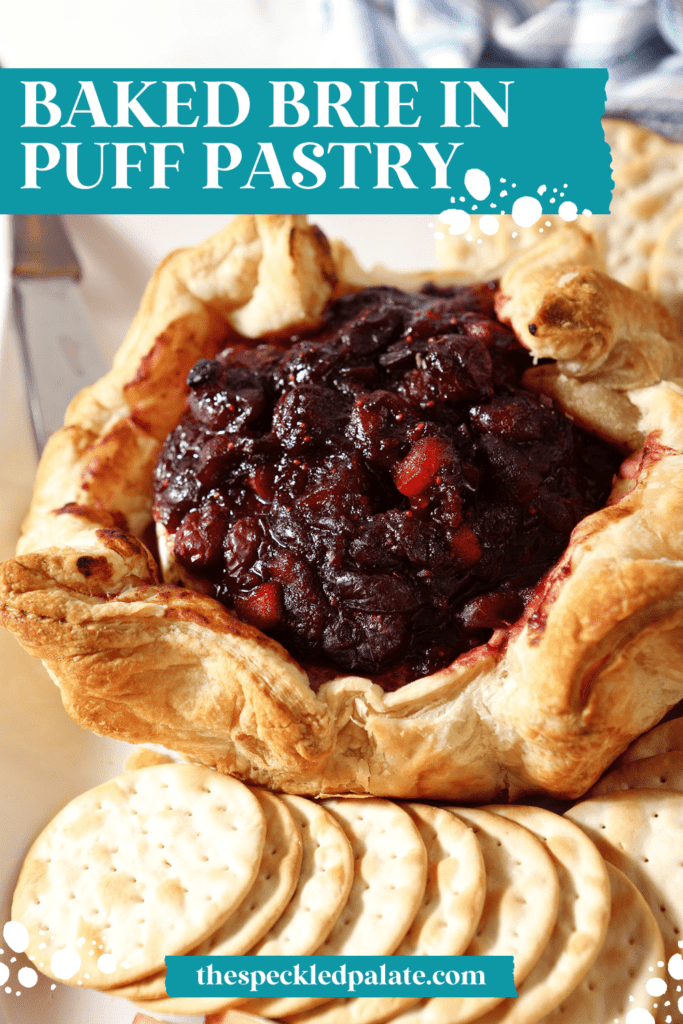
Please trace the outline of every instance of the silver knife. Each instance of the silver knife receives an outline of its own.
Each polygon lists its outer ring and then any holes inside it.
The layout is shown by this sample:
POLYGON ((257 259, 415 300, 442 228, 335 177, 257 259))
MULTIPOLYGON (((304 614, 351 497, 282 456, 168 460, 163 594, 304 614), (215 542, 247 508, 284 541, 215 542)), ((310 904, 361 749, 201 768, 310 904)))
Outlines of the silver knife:
POLYGON ((80 389, 104 375, 105 365, 88 322, 79 287, 81 272, 76 255, 61 219, 55 215, 15 215, 12 219, 12 299, 14 320, 18 336, 33 434, 39 457, 49 436, 62 426, 65 412, 69 402, 80 389))

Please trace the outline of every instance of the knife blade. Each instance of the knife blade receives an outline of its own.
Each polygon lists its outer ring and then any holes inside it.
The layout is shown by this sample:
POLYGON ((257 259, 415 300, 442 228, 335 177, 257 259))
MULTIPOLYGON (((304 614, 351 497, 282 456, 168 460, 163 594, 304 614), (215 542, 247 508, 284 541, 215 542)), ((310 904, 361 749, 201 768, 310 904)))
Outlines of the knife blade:
POLYGON ((49 436, 62 426, 66 407, 77 392, 103 375, 106 368, 90 327, 80 291, 81 271, 76 254, 60 217, 53 215, 15 215, 12 219, 12 310, 18 339, 34 441, 39 457, 49 436))

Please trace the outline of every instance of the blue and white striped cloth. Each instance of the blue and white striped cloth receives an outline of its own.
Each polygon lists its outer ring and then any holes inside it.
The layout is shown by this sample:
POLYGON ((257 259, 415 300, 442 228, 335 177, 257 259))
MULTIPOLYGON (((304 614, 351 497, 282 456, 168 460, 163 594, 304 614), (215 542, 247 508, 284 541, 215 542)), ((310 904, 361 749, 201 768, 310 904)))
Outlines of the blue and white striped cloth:
POLYGON ((683 0, 514 0, 504 3, 475 0, 310 0, 322 41, 320 66, 411 67, 599 67, 608 68, 607 114, 633 120, 683 142, 683 0))

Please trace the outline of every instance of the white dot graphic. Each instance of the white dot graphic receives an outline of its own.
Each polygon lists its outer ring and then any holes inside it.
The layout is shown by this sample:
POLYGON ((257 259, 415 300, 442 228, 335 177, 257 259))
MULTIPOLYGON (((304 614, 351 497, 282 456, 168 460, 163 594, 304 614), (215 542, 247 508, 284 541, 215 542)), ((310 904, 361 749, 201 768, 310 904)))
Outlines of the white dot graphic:
POLYGON ((467 190, 474 199, 481 200, 485 200, 491 191, 490 181, 487 175, 481 170, 474 168, 467 171, 464 178, 464 183, 467 190))
POLYGON ((61 980, 67 980, 73 977, 79 969, 81 964, 80 958, 77 953, 71 950, 63 949, 56 952, 52 957, 50 966, 54 976, 61 980))
POLYGON ((592 212, 588 209, 584 209, 582 212, 583 216, 590 217, 592 216, 592 212))
POLYGON ((667 988, 667 984, 664 979, 656 978, 651 978, 646 984, 646 990, 650 996, 658 997, 664 994, 667 988))
POLYGON ((3 932, 3 937, 12 950, 18 953, 24 952, 28 946, 29 940, 29 935, 25 926, 19 922, 9 921, 4 925, 3 932))
POLYGON ((462 234, 469 228, 471 221, 470 215, 466 211, 459 209, 443 211, 440 215, 440 220, 449 225, 449 232, 454 235, 462 234))
POLYGON ((558 212, 561 218, 567 221, 572 221, 576 219, 578 210, 575 204, 569 201, 564 201, 559 207, 558 212))
POLYGON ((485 215, 479 218, 479 227, 483 233, 490 236, 496 234, 499 229, 499 223, 497 217, 490 215, 485 215))
POLYGON ((646 1010, 638 1008, 637 1009, 633 1009, 628 1012, 625 1019, 625 1024, 655 1024, 655 1018, 646 1010))
POLYGON ((676 953, 668 960, 668 971, 671 977, 677 980, 683 979, 683 959, 679 953, 676 953))
POLYGON ((112 954, 105 953, 100 956, 97 961, 97 967, 102 973, 109 974, 113 973, 116 969, 116 963, 112 954))
POLYGON ((0 985, 4 985, 4 983, 8 980, 9 976, 9 968, 5 964, 0 962, 0 985))
POLYGON ((541 185, 537 190, 537 194, 542 196, 547 190, 547 186, 545 185, 541 185))
POLYGON ((27 988, 32 988, 37 984, 38 978, 36 971, 29 967, 22 967, 18 973, 18 979, 21 985, 27 988))
POLYGON ((536 223, 542 214, 542 210, 541 203, 533 197, 524 196, 514 201, 512 209, 512 216, 515 223, 519 226, 528 227, 536 223))

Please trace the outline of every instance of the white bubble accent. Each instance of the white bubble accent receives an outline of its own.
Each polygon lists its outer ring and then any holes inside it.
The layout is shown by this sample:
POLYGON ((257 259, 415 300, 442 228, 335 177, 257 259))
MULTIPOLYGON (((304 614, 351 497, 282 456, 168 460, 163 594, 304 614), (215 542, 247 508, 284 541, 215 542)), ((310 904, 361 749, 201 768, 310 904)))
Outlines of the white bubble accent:
POLYGON ((541 204, 537 199, 528 196, 524 196, 514 201, 512 209, 512 216, 514 221, 518 226, 525 227, 529 227, 536 223, 542 214, 542 209, 541 204))
POLYGON ((507 190, 502 190, 500 193, 500 197, 503 198, 507 196, 508 194, 507 190))
POLYGON ((116 969, 116 961, 112 954, 106 953, 100 956, 97 961, 97 967, 102 973, 109 974, 113 973, 116 969))
POLYGON ((443 232, 437 231, 438 232, 434 232, 434 238, 439 241, 440 241, 444 240, 445 236, 443 232))
POLYGON ((38 976, 36 971, 29 967, 22 967, 18 973, 18 980, 23 987, 28 988, 32 988, 37 984, 38 976))
POLYGON ((660 978, 652 978, 647 981, 646 986, 646 990, 648 994, 654 997, 658 997, 664 994, 667 989, 667 984, 665 980, 660 978))
POLYGON ((668 960, 668 971, 671 977, 676 980, 679 980, 683 979, 683 958, 680 953, 676 953, 668 960))
POLYGON ((656 1024, 655 1019, 647 1010, 640 1008, 636 1008, 628 1011, 625 1020, 625 1024, 656 1024))
POLYGON ((53 975, 60 980, 67 980, 73 977, 77 972, 81 966, 81 962, 80 958, 76 952, 71 950, 63 949, 53 954, 50 965, 53 975))
POLYGON ((85 937, 80 937, 76 942, 77 947, 80 948, 84 945, 85 941, 85 937))
POLYGON ((11 994, 11 987, 7 986, 4 990, 7 994, 11 994))
POLYGON ((582 211, 582 215, 587 217, 591 217, 592 213, 589 209, 585 209, 582 211))
POLYGON ((464 181, 465 187, 472 197, 478 200, 482 200, 486 199, 491 190, 490 180, 487 174, 479 169, 473 168, 465 172, 464 181))
POLYGON ((499 229, 499 223, 497 217, 492 215, 485 215, 479 218, 479 226, 481 231, 486 235, 492 236, 496 234, 499 229))
POLYGON ((471 217, 465 210, 459 209, 443 211, 439 216, 441 220, 449 225, 449 233, 456 235, 465 233, 470 226, 471 222, 471 217))
POLYGON ((0 985, 4 985, 4 983, 8 980, 9 976, 9 969, 6 964, 0 962, 0 985))
POLYGON ((547 186, 545 185, 541 185, 537 190, 537 194, 542 196, 547 190, 547 186))
POLYGON ((560 217, 566 221, 572 221, 576 219, 578 211, 575 203, 568 201, 564 201, 560 206, 558 210, 560 217))
POLYGON ((29 942, 29 934, 26 928, 21 922, 11 921, 5 923, 3 930, 3 936, 6 942, 12 950, 18 953, 24 952, 28 946, 29 942))

